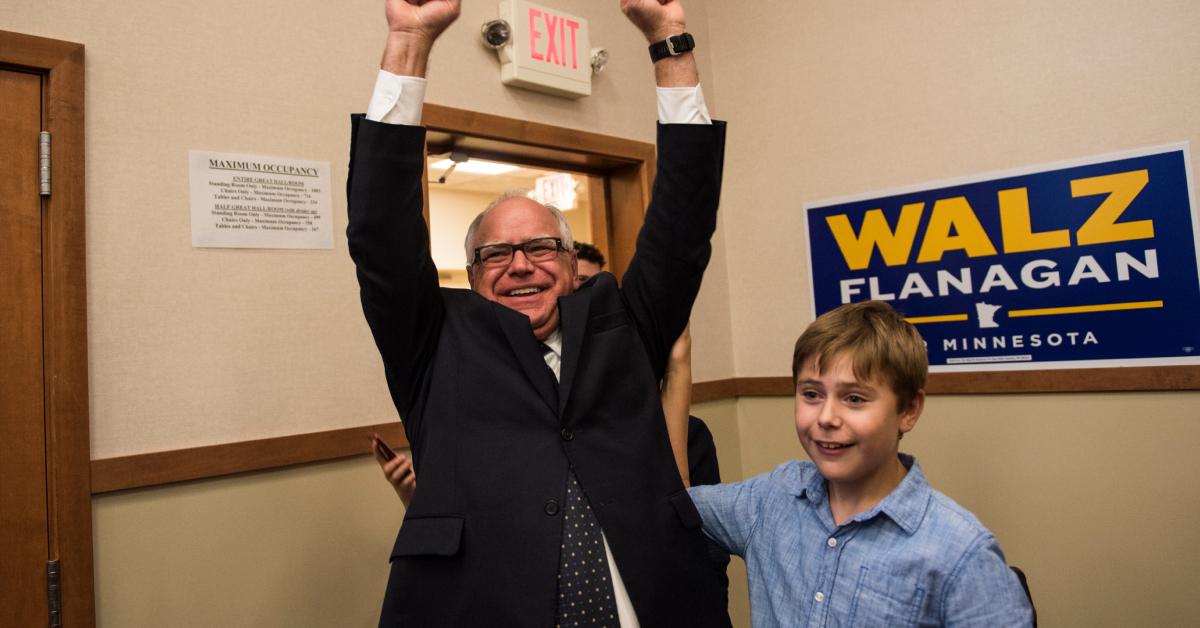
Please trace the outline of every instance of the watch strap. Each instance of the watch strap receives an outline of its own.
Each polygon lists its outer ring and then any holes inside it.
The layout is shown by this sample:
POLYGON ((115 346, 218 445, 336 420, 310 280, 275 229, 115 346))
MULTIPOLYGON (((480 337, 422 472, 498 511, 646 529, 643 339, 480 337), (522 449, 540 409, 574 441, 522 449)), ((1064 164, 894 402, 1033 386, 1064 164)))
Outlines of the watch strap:
POLYGON ((681 34, 669 37, 667 39, 654 43, 649 46, 649 50, 652 61, 655 62, 668 57, 675 56, 691 51, 695 48, 695 41, 690 33, 685 32, 681 34))

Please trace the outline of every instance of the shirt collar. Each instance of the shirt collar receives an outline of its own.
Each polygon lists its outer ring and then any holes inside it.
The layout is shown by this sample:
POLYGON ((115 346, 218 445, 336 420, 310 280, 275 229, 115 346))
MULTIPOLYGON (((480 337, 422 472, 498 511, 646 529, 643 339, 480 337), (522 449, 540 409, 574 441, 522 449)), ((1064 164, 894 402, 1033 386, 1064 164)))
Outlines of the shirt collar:
POLYGON ((561 358, 562 348, 562 337, 561 328, 556 328, 548 337, 540 342, 550 350, 543 353, 543 359, 553 373, 556 380, 561 380, 561 376, 562 362, 561 358))
POLYGON ((557 357, 561 357, 562 349, 562 337, 561 328, 555 328, 547 338, 541 341, 544 344, 551 349, 551 350, 557 357))
MULTIPOLYGON (((933 492, 915 458, 909 454, 899 453, 899 459, 908 471, 901 483, 875 507, 852 518, 853 522, 865 522, 881 514, 887 516, 909 535, 915 533, 924 517, 933 492)), ((789 490, 795 496, 807 499, 815 507, 827 505, 828 499, 824 478, 813 466, 809 474, 798 473, 798 477, 788 482, 789 490)))

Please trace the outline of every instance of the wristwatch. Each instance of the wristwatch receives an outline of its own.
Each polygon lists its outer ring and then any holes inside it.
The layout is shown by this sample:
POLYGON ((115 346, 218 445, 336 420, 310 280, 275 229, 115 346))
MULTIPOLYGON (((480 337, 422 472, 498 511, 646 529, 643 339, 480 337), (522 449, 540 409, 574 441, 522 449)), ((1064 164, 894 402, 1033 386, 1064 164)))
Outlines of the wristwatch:
POLYGON ((675 56, 691 51, 695 48, 695 41, 690 33, 685 32, 679 35, 669 37, 665 40, 653 43, 649 46, 649 50, 652 61, 655 62, 668 57, 675 56))

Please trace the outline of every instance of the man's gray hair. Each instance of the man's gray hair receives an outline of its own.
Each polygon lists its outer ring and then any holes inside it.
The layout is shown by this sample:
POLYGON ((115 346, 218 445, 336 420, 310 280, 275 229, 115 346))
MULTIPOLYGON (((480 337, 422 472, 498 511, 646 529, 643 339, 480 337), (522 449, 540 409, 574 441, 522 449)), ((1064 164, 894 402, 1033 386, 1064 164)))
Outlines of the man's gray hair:
POLYGON ((502 203, 511 199, 518 198, 528 199, 546 209, 557 221, 563 248, 568 251, 573 250, 573 239, 570 227, 563 213, 553 205, 540 203, 531 199, 528 190, 514 189, 505 192, 492 201, 485 209, 476 216, 468 228, 464 242, 467 265, 471 265, 474 261, 477 231, 483 220, 492 210, 502 203))

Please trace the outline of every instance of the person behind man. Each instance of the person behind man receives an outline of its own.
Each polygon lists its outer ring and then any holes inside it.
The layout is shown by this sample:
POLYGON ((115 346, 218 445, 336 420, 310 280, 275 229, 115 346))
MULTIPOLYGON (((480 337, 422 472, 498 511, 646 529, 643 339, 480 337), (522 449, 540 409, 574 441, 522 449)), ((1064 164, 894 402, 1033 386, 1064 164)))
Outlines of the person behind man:
MULTIPOLYGON (((353 117, 347 234, 360 285, 362 305, 384 363, 389 389, 402 418, 420 481, 395 542, 380 624, 384 626, 547 626, 581 621, 600 626, 727 626, 696 512, 673 465, 657 389, 671 345, 685 326, 711 252, 723 157, 724 125, 707 119, 692 54, 668 55, 654 65, 660 105, 658 172, 636 251, 621 285, 604 272, 579 291, 572 291, 576 264, 570 231, 560 213, 523 197, 507 197, 482 212, 469 229, 465 244, 471 290, 439 289, 421 211, 425 132, 418 124, 427 62, 435 39, 459 14, 458 0, 387 0, 389 35, 368 116, 353 117)), ((687 30, 683 6, 675 0, 622 0, 621 9, 652 43, 680 36, 687 30)))
POLYGON ((1031 606, 1017 577, 1008 567, 996 539, 973 514, 931 487, 913 456, 898 453, 899 439, 914 428, 924 408, 927 353, 919 333, 886 303, 874 301, 843 305, 819 317, 799 338, 794 346, 795 424, 800 443, 812 462, 791 460, 773 471, 739 483, 692 487, 689 492, 701 514, 705 532, 728 550, 746 559, 753 625, 757 628, 831 625, 864 626, 932 625, 995 627, 1032 625, 1031 606))
POLYGON ((606 260, 602 252, 595 245, 585 242, 575 241, 574 245, 577 261, 577 269, 574 279, 574 286, 576 290, 584 283, 605 269, 606 260))

